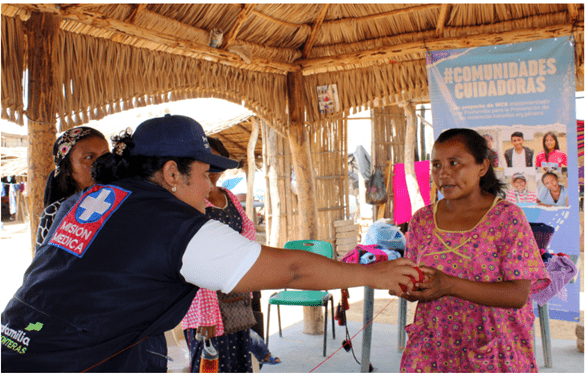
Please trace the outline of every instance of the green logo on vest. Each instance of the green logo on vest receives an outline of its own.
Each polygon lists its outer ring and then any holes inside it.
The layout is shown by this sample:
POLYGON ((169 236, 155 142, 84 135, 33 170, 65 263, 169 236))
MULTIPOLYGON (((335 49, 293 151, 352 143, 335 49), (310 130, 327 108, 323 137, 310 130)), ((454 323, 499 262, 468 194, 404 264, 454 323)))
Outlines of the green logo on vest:
POLYGON ((43 327, 43 323, 37 322, 35 324, 29 323, 27 327, 26 326, 25 331, 32 331, 32 330, 36 331, 40 331, 43 327))

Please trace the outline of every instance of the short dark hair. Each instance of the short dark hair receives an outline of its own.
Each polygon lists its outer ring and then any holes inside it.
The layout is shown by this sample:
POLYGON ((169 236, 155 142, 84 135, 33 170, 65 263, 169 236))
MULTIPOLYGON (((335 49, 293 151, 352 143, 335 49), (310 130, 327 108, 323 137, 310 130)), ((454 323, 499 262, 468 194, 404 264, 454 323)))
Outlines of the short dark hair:
POLYGON ((517 131, 513 133, 512 132, 511 138, 515 137, 519 137, 523 139, 524 139, 523 133, 518 131, 517 131))
POLYGON ((473 155, 477 164, 482 164, 486 158, 490 162, 487 173, 481 178, 479 183, 482 190, 495 195, 503 197, 505 184, 496 177, 495 172, 491 163, 488 144, 484 137, 474 130, 467 128, 454 128, 445 131, 439 135, 435 143, 441 143, 457 137, 465 146, 469 153, 473 155))

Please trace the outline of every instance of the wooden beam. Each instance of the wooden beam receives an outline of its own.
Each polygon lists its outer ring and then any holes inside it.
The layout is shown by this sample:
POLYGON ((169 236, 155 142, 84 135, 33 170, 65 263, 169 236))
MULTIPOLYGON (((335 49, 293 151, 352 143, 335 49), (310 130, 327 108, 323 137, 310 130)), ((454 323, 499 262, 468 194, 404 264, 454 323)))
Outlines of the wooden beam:
POLYGON ((131 12, 129 15, 125 20, 126 23, 130 24, 134 24, 138 15, 146 9, 147 4, 134 4, 131 12))
POLYGON ((226 34, 223 40, 223 42, 220 48, 225 50, 234 42, 241 28, 244 24, 249 18, 253 9, 257 4, 246 4, 240 11, 234 23, 231 28, 226 34))
POLYGON ((312 27, 311 33, 308 38, 303 49, 302 57, 307 58, 311 51, 317 36, 321 29, 322 24, 330 5, 331 4, 324 4, 312 27))
MULTIPOLYGON (((18 6, 33 12, 37 11, 58 14, 61 18, 75 21, 105 30, 107 30, 154 43, 159 44, 164 52, 191 57, 195 55, 201 55, 213 61, 228 65, 232 65, 246 69, 264 71, 268 68, 278 70, 283 73, 300 70, 299 65, 271 61, 260 58, 254 58, 250 64, 245 64, 239 55, 224 50, 213 48, 203 44, 181 39, 175 36, 146 29, 126 22, 108 18, 101 13, 92 11, 72 12, 64 11, 53 4, 18 4, 18 6)), ((179 23, 178 21, 168 18, 169 22, 179 23)), ((185 28, 199 29, 183 24, 185 28)))
POLYGON ((579 11, 578 4, 572 3, 568 4, 567 5, 569 21, 572 22, 576 22, 579 16, 579 11))
POLYGON ((420 54, 429 50, 440 50, 487 46, 514 43, 519 40, 526 41, 532 41, 549 38, 572 35, 574 29, 583 31, 584 22, 580 21, 574 24, 554 25, 540 28, 536 31, 532 29, 523 29, 495 34, 468 35, 464 39, 460 36, 448 38, 439 38, 423 40, 378 48, 371 50, 358 51, 346 54, 321 58, 305 59, 298 61, 302 68, 304 74, 310 74, 312 70, 337 67, 347 65, 357 64, 362 65, 367 63, 372 64, 383 59, 390 59, 409 54, 420 54))
POLYGON ((442 37, 443 35, 443 31, 447 20, 450 14, 451 6, 450 4, 442 4, 441 7, 438 20, 437 19, 436 33, 436 37, 442 37))
POLYGON ((103 4, 99 4, 93 3, 89 4, 83 3, 79 3, 81 4, 73 4, 69 5, 65 4, 59 4, 61 9, 64 10, 71 12, 78 12, 98 7, 103 6, 103 4))
POLYGON ((338 24, 360 22, 367 22, 382 18, 394 17, 394 16, 420 11, 433 9, 441 7, 441 4, 426 4, 407 8, 399 9, 387 12, 370 15, 361 17, 347 18, 340 20, 331 21, 325 24, 327 25, 334 24, 338 24))
POLYGON ((54 168, 52 155, 53 145, 56 139, 56 95, 57 91, 56 78, 57 67, 55 67, 58 41, 59 17, 53 14, 34 12, 26 23, 28 42, 28 106, 26 112, 28 120, 28 175, 27 187, 30 205, 30 221, 32 254, 35 254, 36 237, 39 220, 44 208, 43 202, 45 185, 49 174, 54 168))

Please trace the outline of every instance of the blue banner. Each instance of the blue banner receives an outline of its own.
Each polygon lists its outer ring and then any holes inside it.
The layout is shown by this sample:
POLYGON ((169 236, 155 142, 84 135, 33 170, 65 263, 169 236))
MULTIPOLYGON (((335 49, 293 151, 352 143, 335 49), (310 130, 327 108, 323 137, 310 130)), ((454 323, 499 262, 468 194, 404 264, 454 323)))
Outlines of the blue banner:
MULTIPOLYGON (((522 207, 529 221, 533 223, 543 223, 553 227, 555 231, 547 249, 553 253, 564 253, 576 260, 580 253, 577 139, 575 100, 575 76, 574 41, 571 36, 522 43, 431 52, 427 54, 427 66, 434 132, 436 137, 443 131, 450 128, 473 128, 485 137, 492 150, 492 161, 498 177, 508 184, 506 199, 522 207)), ((548 302, 551 318, 579 322, 579 283, 569 283, 567 287, 567 301, 555 297, 548 302)))

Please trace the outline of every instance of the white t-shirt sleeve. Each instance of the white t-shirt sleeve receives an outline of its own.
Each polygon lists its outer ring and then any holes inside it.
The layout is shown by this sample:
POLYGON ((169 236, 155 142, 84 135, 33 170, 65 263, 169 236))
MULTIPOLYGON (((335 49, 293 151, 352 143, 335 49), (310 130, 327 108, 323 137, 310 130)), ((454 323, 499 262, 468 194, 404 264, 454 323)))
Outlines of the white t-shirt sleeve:
POLYGON ((216 220, 208 220, 193 237, 189 243, 182 259, 183 264, 180 271, 186 281, 200 287, 215 291, 220 290, 225 293, 229 293, 249 270, 260 255, 261 245, 244 237, 226 225, 216 220))

